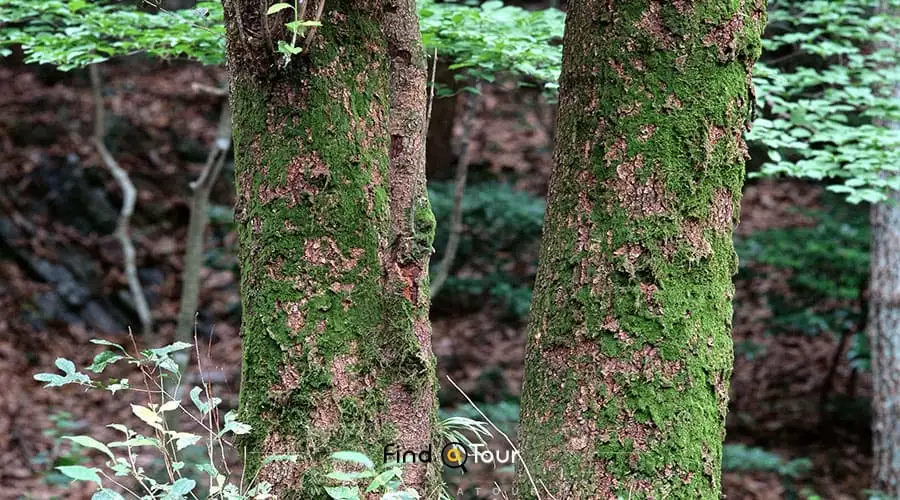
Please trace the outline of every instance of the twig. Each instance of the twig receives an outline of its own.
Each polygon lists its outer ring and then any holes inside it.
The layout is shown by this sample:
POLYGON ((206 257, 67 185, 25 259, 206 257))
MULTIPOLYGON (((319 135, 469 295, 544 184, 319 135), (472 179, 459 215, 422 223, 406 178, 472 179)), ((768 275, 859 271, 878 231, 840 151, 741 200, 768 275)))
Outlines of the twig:
POLYGON ((522 464, 523 469, 535 493, 537 500, 541 499, 540 491, 535 483, 533 478, 522 455, 505 432, 504 432, 490 419, 483 412, 472 400, 453 380, 449 375, 445 375, 448 380, 467 401, 479 414, 483 419, 491 425, 499 434, 503 436, 508 444, 513 450, 516 456, 518 456, 522 464))
POLYGON ((270 52, 275 52, 274 44, 273 43, 271 34, 268 23, 268 16, 267 12, 268 4, 268 0, 260 0, 260 11, 261 17, 260 22, 262 26, 265 37, 266 42, 270 52))
POLYGON ((200 92, 210 94, 216 96, 224 97, 228 95, 228 89, 208 85, 197 82, 193 82, 191 85, 191 89, 196 92, 200 92))
MULTIPOLYGON (((438 51, 436 47, 434 50, 433 58, 431 82, 431 86, 429 90, 429 97, 426 111, 425 130, 427 135, 430 125, 430 121, 432 112, 435 89, 436 73, 438 58, 438 51)), ((426 149, 427 147, 427 141, 426 143, 426 149)))
POLYGON ((123 251, 125 271, 129 287, 142 328, 143 335, 148 338, 152 329, 152 317, 137 273, 135 249, 129 235, 129 223, 136 202, 137 192, 127 172, 121 168, 104 144, 105 127, 104 116, 104 107, 98 66, 94 64, 89 67, 94 103, 94 125, 93 142, 103 163, 111 173, 123 191, 123 202, 114 235, 119 241, 123 251))
POLYGON ((445 283, 456 256, 463 228, 462 223, 462 204, 465 188, 468 169, 470 161, 470 144, 471 132, 481 95, 481 82, 476 84, 476 92, 467 92, 466 97, 466 109, 463 121, 463 130, 461 140, 461 149, 457 164, 454 194, 454 201, 451 216, 451 229, 448 241, 436 275, 430 287, 430 297, 435 297, 445 283))
MULTIPOLYGON (((317 30, 317 26, 312 26, 306 34, 305 43, 303 51, 305 53, 307 53, 312 41, 313 37, 317 30)), ((319 22, 321 18, 324 8, 325 0, 319 0, 317 7, 314 21, 319 22)))

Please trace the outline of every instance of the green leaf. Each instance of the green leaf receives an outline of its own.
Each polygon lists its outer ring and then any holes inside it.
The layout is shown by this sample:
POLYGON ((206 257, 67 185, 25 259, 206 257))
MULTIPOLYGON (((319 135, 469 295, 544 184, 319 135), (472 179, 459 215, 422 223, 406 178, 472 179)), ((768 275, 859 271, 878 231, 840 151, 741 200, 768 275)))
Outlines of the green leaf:
POLYGON ((91 500, 125 500, 123 496, 117 492, 113 490, 103 488, 95 492, 91 498, 91 500))
POLYGON ((158 411, 160 413, 169 412, 167 411, 172 411, 180 407, 180 402, 176 400, 170 400, 161 405, 158 411))
POLYGON ((189 433, 183 432, 173 432, 170 439, 174 439, 176 444, 176 451, 180 451, 187 447, 195 444, 201 440, 201 436, 189 433))
POLYGON ((264 459, 262 463, 263 465, 274 462, 285 461, 289 461, 295 464, 299 458, 299 455, 287 454, 280 454, 278 455, 272 455, 268 456, 264 459))
POLYGON ((332 479, 343 482, 354 482, 360 479, 365 478, 373 477, 375 475, 375 471, 369 470, 368 471, 358 472, 353 472, 333 471, 327 474, 326 477, 332 479))
POLYGON ((225 424, 217 436, 222 437, 226 432, 231 432, 237 435, 248 434, 252 429, 250 425, 242 423, 236 420, 236 415, 234 410, 227 412, 224 418, 225 424))
POLYGON ((329 497, 335 500, 356 500, 360 498, 359 487, 337 486, 325 486, 325 490, 329 497))
POLYGON ((147 446, 160 447, 160 442, 156 439, 142 436, 138 436, 121 442, 120 441, 107 443, 109 448, 132 447, 147 446))
POLYGON ((159 430, 163 430, 162 424, 162 418, 155 412, 149 408, 139 405, 131 404, 132 411, 137 417, 150 426, 159 430))
POLYGON ((380 488, 385 487, 392 479, 401 477, 401 469, 394 467, 388 469, 383 471, 374 478, 371 483, 365 491, 366 493, 370 493, 380 488))
POLYGON ((196 482, 193 480, 185 478, 181 478, 174 482, 164 498, 164 500, 180 500, 190 493, 196 487, 196 482))
POLYGON ((200 410, 203 415, 207 414, 218 406, 222 400, 216 397, 211 398, 208 403, 204 403, 200 398, 202 388, 194 386, 189 393, 190 398, 194 405, 200 410))
POLYGON ((104 351, 96 355, 91 365, 87 369, 95 373, 102 373, 106 367, 124 358, 122 355, 117 354, 112 351, 104 351))
POLYGON ((331 458, 335 460, 344 461, 360 464, 361 465, 368 469, 374 469, 375 465, 371 459, 366 455, 362 453, 354 451, 339 451, 332 454, 331 458))
POLYGON ((271 15, 285 9, 293 9, 293 5, 286 3, 280 2, 275 4, 274 4, 267 9, 266 15, 271 15))
POLYGON ((99 475, 100 469, 94 468, 90 468, 78 465, 71 466, 60 466, 56 467, 62 474, 74 480, 93 482, 101 486, 101 479, 99 475))
POLYGON ((91 379, 86 375, 77 371, 73 362, 64 358, 58 358, 55 362, 56 367, 63 371, 64 376, 48 373, 39 373, 34 375, 34 379, 41 382, 47 382, 46 387, 57 387, 72 383, 77 383, 83 385, 90 385, 91 379))
POLYGON ((115 460, 115 457, 108 447, 103 443, 89 436, 62 436, 62 439, 66 439, 85 447, 101 451, 111 459, 115 460))
POLYGON ((314 27, 318 27, 322 25, 321 22, 309 20, 299 20, 286 23, 285 26, 291 31, 298 34, 301 34, 305 32, 305 30, 300 28, 314 27))
POLYGON ((281 53, 287 55, 295 55, 301 53, 303 49, 300 47, 291 44, 283 40, 279 40, 277 50, 281 53))
POLYGON ((105 427, 108 427, 119 431, 123 433, 127 436, 128 436, 132 433, 131 432, 125 425, 113 423, 114 424, 109 424, 105 427))
POLYGON ((211 477, 215 477, 219 475, 218 471, 215 468, 210 462, 204 462, 206 463, 201 463, 194 465, 195 469, 199 471, 207 474, 211 477))
POLYGON ((113 394, 120 390, 126 390, 131 388, 131 387, 127 378, 125 378, 119 380, 119 381, 106 386, 105 389, 113 394))
POLYGON ((126 352, 124 348, 120 345, 103 339, 91 339, 90 342, 95 344, 108 346, 113 347, 114 347, 120 350, 124 353, 126 352))

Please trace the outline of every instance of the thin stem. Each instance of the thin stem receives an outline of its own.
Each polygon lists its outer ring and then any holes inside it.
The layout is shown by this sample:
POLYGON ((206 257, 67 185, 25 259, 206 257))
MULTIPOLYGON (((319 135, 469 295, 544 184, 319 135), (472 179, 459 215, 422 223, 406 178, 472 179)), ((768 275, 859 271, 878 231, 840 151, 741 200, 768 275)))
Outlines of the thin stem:
POLYGON ((437 274, 430 287, 430 297, 435 297, 443 286, 447 279, 454 262, 460 241, 463 228, 462 221, 462 204, 466 183, 468 169, 470 161, 470 143, 471 133, 481 96, 481 82, 476 84, 477 91, 466 93, 466 109, 463 121, 463 134, 461 140, 461 149, 457 164, 454 194, 454 201, 451 216, 451 229, 447 245, 438 268, 437 274))
POLYGON ((152 329, 152 316, 137 272, 136 259, 136 252, 129 233, 129 222, 136 204, 137 192, 127 172, 121 168, 104 144, 105 128, 105 112, 98 66, 94 64, 89 66, 89 70, 94 104, 94 119, 93 142, 102 162, 110 172, 122 190, 123 194, 123 201, 114 235, 118 240, 123 251, 125 272, 129 287, 142 328, 143 335, 148 339, 152 329))

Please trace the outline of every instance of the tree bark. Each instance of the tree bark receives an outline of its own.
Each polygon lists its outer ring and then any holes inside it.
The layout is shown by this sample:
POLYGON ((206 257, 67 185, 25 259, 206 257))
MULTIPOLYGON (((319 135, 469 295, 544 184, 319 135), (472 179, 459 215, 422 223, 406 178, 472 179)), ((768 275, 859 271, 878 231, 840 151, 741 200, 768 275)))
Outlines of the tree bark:
MULTIPOLYGON (((870 209, 870 216, 872 236, 867 327, 870 342, 871 366, 873 381, 873 479, 872 488, 892 498, 900 498, 900 330, 900 191, 894 191, 889 194, 890 201, 873 205, 870 209)), ((891 8, 890 2, 882 1, 879 12, 897 15, 897 10, 891 8)), ((900 128, 900 123, 895 122, 879 123, 890 128, 900 128)), ((894 96, 900 99, 900 84, 893 87, 894 96)))
POLYGON ((719 498, 721 494, 721 455, 733 352, 731 334, 733 277, 738 265, 731 237, 738 216, 747 150, 742 135, 755 102, 749 73, 760 53, 766 6, 764 0, 685 2, 584 0, 568 4, 556 147, 528 337, 520 435, 523 457, 541 491, 537 492, 521 467, 518 482, 521 497, 595 498, 719 498))
MULTIPOLYGON (((234 134, 237 201, 235 212, 240 241, 243 354, 240 418, 254 427, 246 441, 245 475, 274 483, 278 498, 325 498, 326 473, 334 469, 328 455, 339 450, 362 451, 379 463, 385 444, 395 443, 402 450, 423 450, 435 440, 436 386, 428 316, 428 267, 435 222, 425 192, 425 62, 413 0, 327 0, 319 27, 306 50, 286 65, 270 47, 290 37, 284 27, 289 11, 266 17, 267 3, 253 0, 226 0, 225 9, 234 134), (297 462, 261 463, 264 457, 276 454, 299 454, 297 462)), ((430 499, 440 479, 434 463, 406 465, 403 480, 430 499)))
POLYGON ((872 241, 870 271, 868 334, 871 342, 873 385, 873 489, 885 494, 890 498, 900 498, 900 420, 900 192, 892 192, 891 203, 879 203, 871 207, 872 241))

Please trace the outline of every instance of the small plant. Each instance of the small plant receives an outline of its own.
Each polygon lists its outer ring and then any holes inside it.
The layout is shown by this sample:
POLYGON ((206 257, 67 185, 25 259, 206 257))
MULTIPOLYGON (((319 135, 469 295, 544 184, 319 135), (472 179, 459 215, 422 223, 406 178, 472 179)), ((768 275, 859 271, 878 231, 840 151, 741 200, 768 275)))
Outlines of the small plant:
POLYGON ((402 480, 402 464, 394 462, 389 462, 377 467, 373 461, 365 454, 353 451, 342 451, 332 454, 331 458, 336 461, 350 463, 362 468, 362 471, 352 471, 348 472, 339 470, 333 471, 325 476, 343 484, 336 486, 326 486, 325 489, 330 498, 337 500, 358 500, 362 498, 359 486, 353 483, 366 480, 368 483, 363 493, 383 493, 382 500, 404 500, 419 499, 420 496, 416 490, 406 487, 402 480))
POLYGON ((324 0, 320 1, 320 6, 316 14, 316 19, 310 20, 304 19, 306 2, 299 0, 294 0, 293 4, 282 2, 274 4, 268 8, 266 15, 270 16, 287 9, 293 10, 293 21, 285 23, 285 27, 292 33, 291 42, 279 40, 277 44, 277 51, 284 55, 284 65, 286 66, 290 61, 292 56, 297 55, 305 50, 297 45, 298 37, 306 37, 306 46, 308 47, 310 39, 313 33, 312 29, 321 26, 320 17, 324 4, 324 0))
MULTIPOLYGON (((335 470, 325 476, 342 484, 325 488, 330 498, 337 500, 360 500, 364 494, 381 493, 381 500, 409 500, 421 498, 417 491, 405 486, 402 479, 402 462, 390 461, 378 466, 365 454, 354 451, 339 451, 330 457, 337 462, 346 462, 363 469, 359 471, 349 471, 335 470), (367 483, 362 493, 358 483, 362 481, 367 483)), ((493 437, 488 423, 465 417, 451 416, 440 421, 437 430, 443 443, 460 445, 469 451, 474 448, 471 436, 477 441, 486 445, 484 439, 493 437)), ((446 490, 446 485, 442 485, 440 496, 441 500, 448 500, 452 498, 446 490)))
MULTIPOLYGON (((104 380, 79 371, 73 362, 59 357, 54 364, 62 373, 37 373, 34 378, 52 388, 77 383, 88 390, 108 391, 114 395, 120 391, 131 391, 144 395, 147 400, 144 405, 131 404, 132 413, 145 425, 140 429, 133 429, 121 423, 112 423, 106 426, 121 433, 123 439, 106 443, 87 435, 59 436, 63 440, 82 448, 97 450, 107 457, 104 468, 90 467, 77 460, 54 466, 59 473, 72 480, 96 483, 99 488, 93 496, 93 500, 113 500, 126 498, 155 499, 197 498, 197 482, 191 474, 207 475, 210 487, 207 498, 234 500, 252 499, 261 500, 273 498, 270 485, 264 481, 231 482, 224 449, 231 446, 230 436, 249 433, 250 426, 238 421, 233 411, 229 411, 220 420, 217 409, 222 400, 213 396, 208 386, 191 388, 188 395, 194 408, 188 408, 164 389, 163 379, 175 377, 180 382, 171 386, 180 387, 181 374, 172 354, 190 348, 191 344, 180 342, 131 354, 123 346, 104 340, 91 340, 94 343, 114 348, 97 354, 87 371, 99 376, 111 365, 121 362, 137 366, 142 374, 144 388, 135 388, 127 378, 104 380), (155 479, 138 463, 136 449, 149 448, 161 459, 166 471, 164 480, 155 479), (166 415, 170 412, 181 412, 206 432, 205 436, 168 428, 166 415), (192 447, 205 450, 204 458, 189 465, 182 458, 189 455, 192 447)), ((264 464, 279 460, 296 461, 296 455, 266 457, 264 464)), ((69 421, 70 415, 63 415, 57 422, 57 427, 69 421)))

